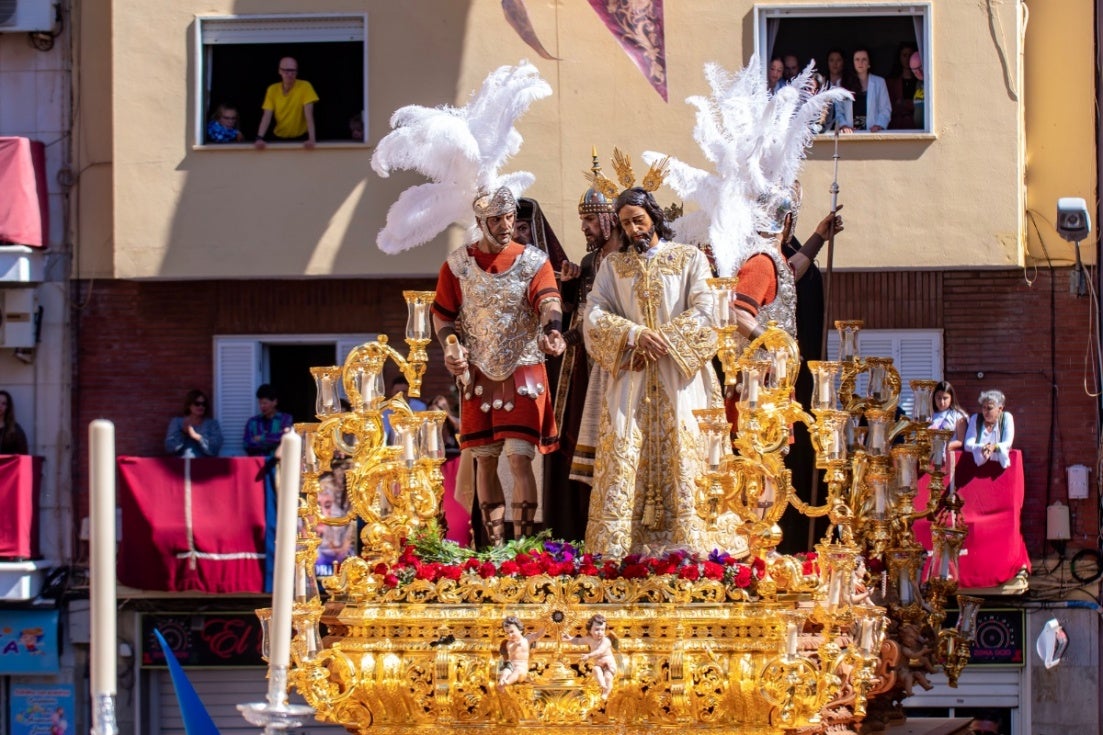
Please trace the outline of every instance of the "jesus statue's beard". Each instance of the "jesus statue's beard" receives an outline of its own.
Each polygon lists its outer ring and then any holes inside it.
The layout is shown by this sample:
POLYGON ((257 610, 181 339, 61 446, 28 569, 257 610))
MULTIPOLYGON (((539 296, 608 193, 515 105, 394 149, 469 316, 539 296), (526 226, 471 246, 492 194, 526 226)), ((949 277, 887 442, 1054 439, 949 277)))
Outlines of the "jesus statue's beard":
POLYGON ((652 241, 656 233, 656 226, 652 225, 647 231, 634 238, 633 245, 638 253, 643 253, 650 249, 652 241))

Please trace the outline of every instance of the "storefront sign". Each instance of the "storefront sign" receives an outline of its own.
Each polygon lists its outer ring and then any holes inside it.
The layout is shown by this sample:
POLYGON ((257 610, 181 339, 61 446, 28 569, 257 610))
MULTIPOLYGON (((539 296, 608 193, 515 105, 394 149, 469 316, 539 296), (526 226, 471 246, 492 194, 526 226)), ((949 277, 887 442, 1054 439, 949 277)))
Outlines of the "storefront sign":
POLYGON ((66 735, 73 729, 75 700, 74 686, 62 684, 13 684, 11 688, 9 715, 11 726, 11 735, 66 735))
POLYGON ((5 610, 0 611, 0 675, 11 674, 53 674, 59 671, 58 610, 5 610))
POLYGON ((194 614, 146 615, 142 617, 142 667, 165 667, 165 657, 153 633, 154 628, 160 630, 181 665, 185 667, 253 667, 266 665, 261 657, 262 631, 259 620, 254 613, 194 614))

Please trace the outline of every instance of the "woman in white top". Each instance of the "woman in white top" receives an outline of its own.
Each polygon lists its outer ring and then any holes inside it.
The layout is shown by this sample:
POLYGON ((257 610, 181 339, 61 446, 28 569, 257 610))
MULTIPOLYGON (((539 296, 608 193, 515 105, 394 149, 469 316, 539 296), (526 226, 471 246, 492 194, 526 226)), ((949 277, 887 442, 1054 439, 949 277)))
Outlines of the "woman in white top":
POLYGON ((840 132, 852 132, 856 130, 866 130, 870 132, 878 132, 887 128, 891 118, 892 109, 885 78, 870 73, 870 57, 867 49, 860 47, 853 52, 853 63, 855 82, 851 90, 855 96, 854 101, 843 106, 840 132))
POLYGON ((937 384, 934 390, 932 400, 934 411, 929 427, 931 429, 939 429, 950 430, 954 432, 948 448, 951 452, 962 448, 968 416, 959 404, 952 384, 947 381, 942 381, 937 384))
POLYGON ((1014 437, 1014 422, 1011 413, 1004 409, 1005 397, 1001 391, 989 390, 981 393, 978 402, 982 410, 969 419, 965 435, 964 450, 971 453, 978 466, 990 460, 996 461, 1005 469, 1010 465, 1010 452, 1014 437))

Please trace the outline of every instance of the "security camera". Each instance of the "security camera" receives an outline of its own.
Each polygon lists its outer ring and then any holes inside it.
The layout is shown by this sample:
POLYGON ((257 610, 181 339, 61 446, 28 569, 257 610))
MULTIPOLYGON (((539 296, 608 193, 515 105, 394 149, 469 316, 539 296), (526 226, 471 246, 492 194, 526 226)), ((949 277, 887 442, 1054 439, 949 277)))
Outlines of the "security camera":
POLYGON ((1056 228, 1060 236, 1064 239, 1071 242, 1079 242, 1085 239, 1092 229, 1086 201, 1082 198, 1064 197, 1057 201, 1057 221, 1056 228))

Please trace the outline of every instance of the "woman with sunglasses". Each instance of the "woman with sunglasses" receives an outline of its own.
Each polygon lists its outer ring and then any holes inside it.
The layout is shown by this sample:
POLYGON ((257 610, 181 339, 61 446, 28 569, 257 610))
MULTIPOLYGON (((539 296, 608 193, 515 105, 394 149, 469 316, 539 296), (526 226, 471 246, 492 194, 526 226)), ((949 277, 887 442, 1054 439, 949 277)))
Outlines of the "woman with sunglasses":
POLYGON ((169 425, 165 441, 166 452, 175 456, 194 458, 198 457, 217 456, 223 443, 222 433, 217 420, 209 417, 210 409, 209 400, 205 393, 197 388, 187 392, 182 415, 174 417, 169 425))

